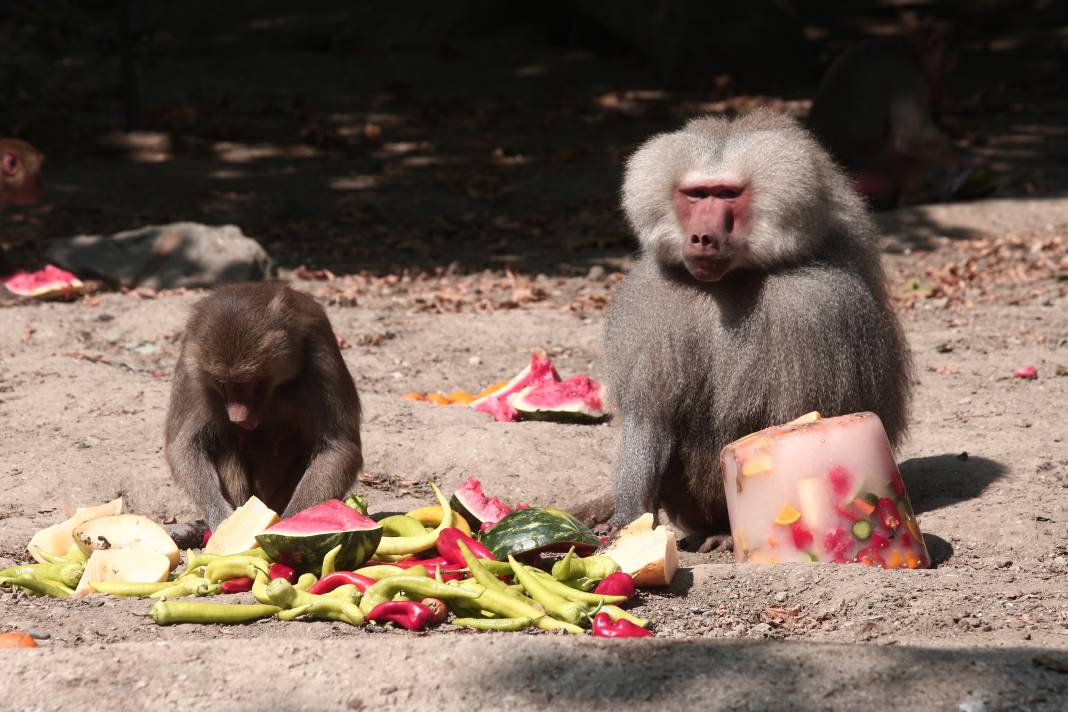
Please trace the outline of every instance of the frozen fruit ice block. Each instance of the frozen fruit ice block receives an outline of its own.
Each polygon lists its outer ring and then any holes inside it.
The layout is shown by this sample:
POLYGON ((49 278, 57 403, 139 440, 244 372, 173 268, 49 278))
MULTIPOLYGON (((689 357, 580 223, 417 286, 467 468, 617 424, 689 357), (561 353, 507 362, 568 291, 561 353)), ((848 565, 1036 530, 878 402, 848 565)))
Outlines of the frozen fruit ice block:
POLYGON ((929 557, 881 421, 876 414, 867 412, 829 418, 813 413, 786 424, 768 428, 726 445, 721 454, 722 470, 736 561, 766 563, 810 561, 860 563, 887 568, 928 568, 929 557))

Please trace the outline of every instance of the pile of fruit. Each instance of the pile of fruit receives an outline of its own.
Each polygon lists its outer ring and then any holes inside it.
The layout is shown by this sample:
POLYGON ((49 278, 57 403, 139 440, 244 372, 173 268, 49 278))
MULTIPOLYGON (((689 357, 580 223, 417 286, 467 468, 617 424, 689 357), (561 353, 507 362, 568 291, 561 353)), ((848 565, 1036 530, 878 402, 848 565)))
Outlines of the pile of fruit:
POLYGON ((437 504, 376 520, 366 515, 366 502, 358 497, 324 502, 283 520, 254 497, 223 522, 201 551, 188 550, 180 571, 180 552, 161 526, 146 518, 121 512, 122 500, 75 512, 69 520, 37 533, 27 549, 38 563, 0 569, 0 583, 37 595, 64 597, 97 594, 155 599, 149 614, 160 625, 187 623, 238 624, 266 618, 331 620, 361 626, 368 622, 391 624, 416 631, 445 622, 475 630, 515 631, 533 628, 607 637, 648 636, 650 623, 619 607, 635 596, 637 586, 668 585, 678 565, 674 534, 652 527, 652 517, 640 519, 606 544, 567 512, 548 508, 512 508, 482 492, 480 483, 472 477, 449 500, 432 484, 437 504), (225 603, 195 599, 248 592, 257 603, 225 603))

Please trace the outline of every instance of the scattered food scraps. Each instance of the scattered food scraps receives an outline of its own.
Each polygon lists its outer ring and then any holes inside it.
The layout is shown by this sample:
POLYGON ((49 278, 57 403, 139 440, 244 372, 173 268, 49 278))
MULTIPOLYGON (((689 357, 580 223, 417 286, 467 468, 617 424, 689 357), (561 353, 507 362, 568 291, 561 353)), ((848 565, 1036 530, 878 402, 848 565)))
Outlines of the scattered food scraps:
POLYGON ((5 278, 3 284, 11 292, 19 296, 45 300, 69 298, 82 294, 85 290, 85 284, 73 274, 48 263, 43 269, 33 272, 19 271, 5 278))
POLYGON ((1031 380, 1038 378, 1038 373, 1036 367, 1030 365, 1019 368, 1014 371, 1014 376, 1017 378, 1031 380))

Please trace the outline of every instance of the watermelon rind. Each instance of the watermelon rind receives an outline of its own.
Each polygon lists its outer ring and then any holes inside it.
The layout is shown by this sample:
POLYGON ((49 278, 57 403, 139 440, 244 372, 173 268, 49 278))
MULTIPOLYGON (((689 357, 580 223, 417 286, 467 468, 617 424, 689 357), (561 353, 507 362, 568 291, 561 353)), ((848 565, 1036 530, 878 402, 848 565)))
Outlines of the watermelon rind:
POLYGON ((334 563, 337 570, 352 570, 362 565, 373 556, 383 536, 382 525, 360 515, 338 500, 329 500, 279 522, 256 536, 257 543, 274 561, 292 567, 299 573, 310 572, 319 575, 324 555, 337 546, 342 546, 334 563), (332 507, 341 505, 356 518, 355 523, 339 530, 308 533, 292 531, 292 522, 303 514, 325 506, 332 507))
POLYGON ((528 508, 514 511, 503 518, 491 529, 480 537, 480 541, 500 560, 506 559, 508 555, 516 556, 537 551, 565 551, 573 545, 579 555, 586 555, 600 545, 600 539, 594 532, 569 513, 553 508, 528 508))
POLYGON ((484 523, 494 524, 511 512, 512 508, 496 498, 488 497, 482 490, 480 481, 474 477, 470 477, 456 491, 450 499, 450 506, 478 531, 484 523), (480 498, 485 501, 481 506, 473 500, 480 498))

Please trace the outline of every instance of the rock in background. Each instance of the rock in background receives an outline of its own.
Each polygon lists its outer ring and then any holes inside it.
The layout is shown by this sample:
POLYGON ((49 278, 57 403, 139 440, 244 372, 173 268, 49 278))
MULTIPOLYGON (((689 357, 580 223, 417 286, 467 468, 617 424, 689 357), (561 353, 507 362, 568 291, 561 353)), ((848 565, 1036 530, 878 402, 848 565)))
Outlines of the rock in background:
POLYGON ((212 287, 218 284, 260 280, 271 276, 273 269, 272 260, 262 246, 233 225, 213 226, 185 222, 159 226, 148 226, 111 235, 82 235, 55 241, 46 250, 47 258, 83 278, 99 279, 114 287, 163 289, 212 287))

